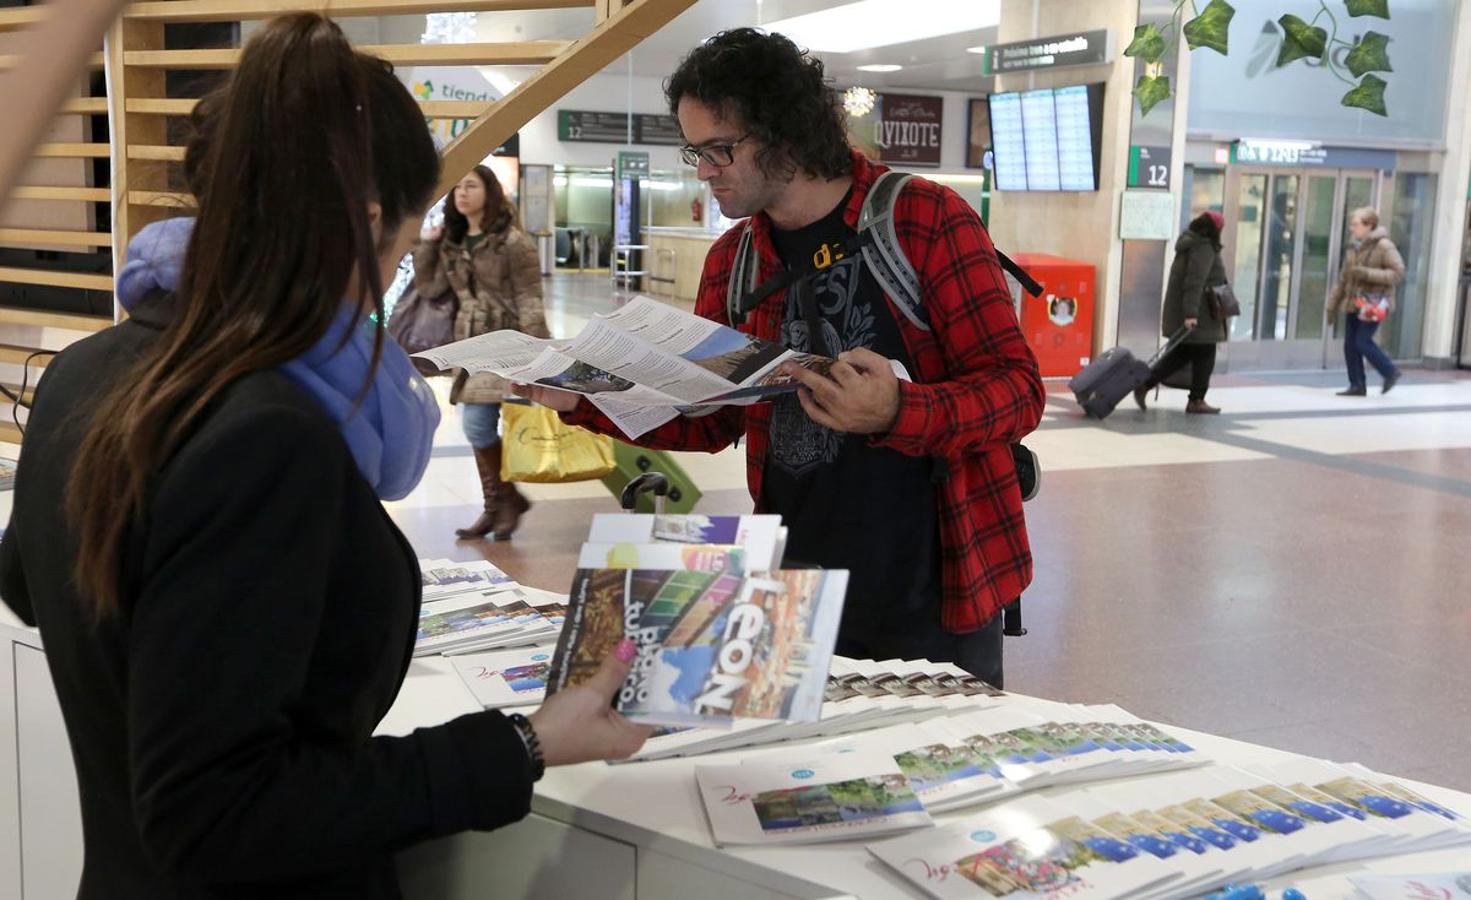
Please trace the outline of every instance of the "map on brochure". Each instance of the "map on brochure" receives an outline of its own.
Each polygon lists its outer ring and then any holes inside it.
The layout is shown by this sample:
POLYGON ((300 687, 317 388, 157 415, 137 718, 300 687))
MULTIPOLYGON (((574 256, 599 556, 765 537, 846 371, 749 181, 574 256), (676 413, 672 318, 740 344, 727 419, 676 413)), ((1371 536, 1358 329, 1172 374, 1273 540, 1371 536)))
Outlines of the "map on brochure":
POLYGON ((599 404, 632 438, 696 406, 745 405, 796 390, 796 382, 782 370, 788 362, 825 372, 833 360, 796 352, 641 295, 614 312, 594 316, 577 337, 569 340, 539 339, 514 331, 495 331, 415 354, 443 370, 459 368, 472 373, 491 372, 519 384, 534 384, 588 396, 599 404), (661 416, 638 415, 649 408, 662 408, 661 416))
POLYGON ((891 755, 857 752, 848 754, 833 754, 816 761, 790 759, 695 767, 696 780, 717 845, 778 845, 870 837, 930 825, 931 817, 891 755))
POLYGON ((624 637, 632 638, 638 649, 630 676, 616 700, 617 709, 640 721, 659 725, 728 727, 732 720, 743 718, 814 721, 819 717, 849 573, 821 570, 776 571, 756 578, 718 572, 598 569, 578 571, 569 597, 565 622, 551 666, 549 693, 589 678, 624 637))

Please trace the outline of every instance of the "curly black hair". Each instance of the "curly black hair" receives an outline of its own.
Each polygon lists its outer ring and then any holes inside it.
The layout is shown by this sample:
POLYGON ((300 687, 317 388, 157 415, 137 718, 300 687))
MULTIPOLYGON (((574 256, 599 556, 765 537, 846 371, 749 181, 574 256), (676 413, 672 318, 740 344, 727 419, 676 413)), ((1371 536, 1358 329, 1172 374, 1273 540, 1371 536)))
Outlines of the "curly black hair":
POLYGON ((763 146, 756 161, 764 173, 790 177, 799 169, 812 177, 832 179, 850 174, 852 166, 844 112, 820 62, 783 35, 743 27, 719 33, 690 52, 664 84, 670 111, 677 115, 680 100, 688 95, 725 116, 735 115, 763 146))

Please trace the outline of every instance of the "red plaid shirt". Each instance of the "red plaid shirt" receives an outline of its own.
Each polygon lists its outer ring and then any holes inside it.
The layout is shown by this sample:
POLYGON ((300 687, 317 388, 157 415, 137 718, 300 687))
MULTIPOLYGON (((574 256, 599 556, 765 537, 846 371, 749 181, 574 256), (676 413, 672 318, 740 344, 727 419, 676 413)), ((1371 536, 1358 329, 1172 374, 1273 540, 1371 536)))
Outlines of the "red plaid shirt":
MULTIPOLYGON (((948 465, 948 477, 937 487, 942 548, 943 626, 954 634, 980 629, 1031 583, 1032 561, 1010 446, 1037 428, 1046 399, 1037 363, 1022 334, 994 248, 975 210, 951 189, 920 179, 911 179, 898 200, 895 215, 900 244, 919 275, 932 332, 921 331, 888 300, 915 368, 914 383, 900 382, 900 414, 890 433, 872 438, 873 443, 908 455, 938 457, 948 465)), ((719 451, 746 436, 748 486, 759 507, 769 438, 770 407, 760 404, 748 407, 728 407, 705 417, 677 419, 642 436, 637 443, 652 449, 719 451)), ((725 294, 743 224, 717 239, 707 257, 694 312, 726 325, 725 294)), ((785 308, 785 292, 777 292, 750 313, 741 330, 777 342, 785 308)), ((855 229, 867 191, 884 169, 854 152, 853 189, 843 220, 855 229)), ((759 283, 782 271, 765 213, 754 217, 753 240, 760 257, 759 283)), ((563 417, 567 422, 618 436, 616 427, 587 403, 563 417)))

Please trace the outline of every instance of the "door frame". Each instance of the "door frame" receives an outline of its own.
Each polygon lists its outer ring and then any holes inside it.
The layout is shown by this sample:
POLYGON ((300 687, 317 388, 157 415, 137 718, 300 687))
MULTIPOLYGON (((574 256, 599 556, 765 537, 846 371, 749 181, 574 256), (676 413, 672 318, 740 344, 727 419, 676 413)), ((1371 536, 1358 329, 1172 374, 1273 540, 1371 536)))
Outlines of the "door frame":
MULTIPOLYGON (((1302 266, 1306 245, 1303 233, 1310 178, 1334 177, 1334 227, 1330 236, 1328 282, 1330 291, 1341 267, 1348 210, 1346 185, 1349 178, 1369 178, 1371 185, 1370 205, 1377 208, 1383 195, 1385 173, 1377 170, 1286 166, 1234 165, 1227 166, 1224 204, 1227 223, 1239 222, 1241 181, 1242 177, 1267 176, 1265 197, 1269 203, 1277 177, 1297 177, 1296 215, 1287 315, 1289 335, 1295 332, 1302 291, 1302 266)), ((1227 367, 1234 371, 1306 369, 1327 369, 1334 355, 1329 350, 1338 337, 1335 322, 1326 323, 1321 338, 1270 340, 1260 339, 1259 319, 1253 323, 1252 339, 1228 341, 1224 347, 1227 367)), ((1256 290, 1257 303, 1252 315, 1258 316, 1268 274, 1261 264, 1269 236, 1265 226, 1259 238, 1256 290)), ((1235 272, 1237 230, 1229 225, 1223 238, 1223 261, 1228 272, 1235 272)))

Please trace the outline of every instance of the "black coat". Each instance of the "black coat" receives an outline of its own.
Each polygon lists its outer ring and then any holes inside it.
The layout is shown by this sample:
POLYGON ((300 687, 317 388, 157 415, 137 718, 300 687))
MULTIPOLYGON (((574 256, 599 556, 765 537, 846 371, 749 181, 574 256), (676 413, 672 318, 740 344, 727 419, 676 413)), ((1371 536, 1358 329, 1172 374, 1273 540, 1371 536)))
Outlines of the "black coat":
POLYGON ((1178 239, 1168 279, 1162 314, 1162 332, 1168 338, 1183 326, 1185 319, 1194 318, 1199 319, 1197 328, 1188 335, 1184 342, 1198 344, 1220 343, 1227 340, 1226 324, 1212 315, 1210 304, 1205 297, 1206 287, 1228 283, 1220 249, 1207 238, 1187 230, 1178 239))
POLYGON ((500 713, 477 713, 401 738, 371 737, 402 683, 416 633, 420 585, 415 555, 361 475, 334 422, 295 383, 276 371, 256 372, 233 385, 160 472, 140 523, 125 539, 121 614, 96 627, 69 583, 76 548, 61 515, 63 491, 86 422, 106 387, 153 344, 169 310, 151 300, 128 321, 70 347, 49 366, 39 387, 17 475, 14 511, 0 550, 0 596, 25 619, 39 624, 71 742, 80 788, 85 844, 82 898, 396 897, 393 852, 420 840, 515 822, 530 809, 531 769, 519 737, 500 713))

